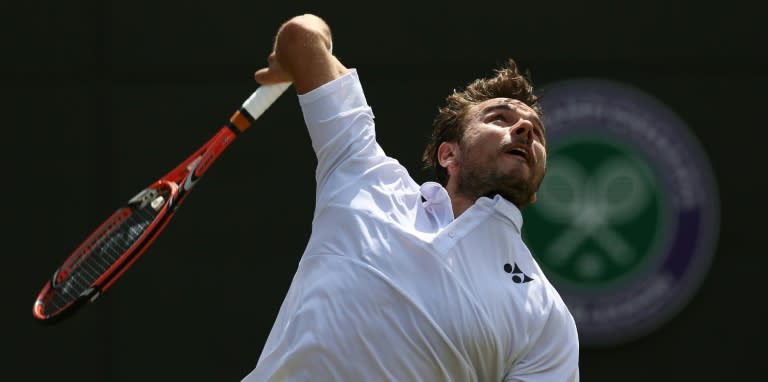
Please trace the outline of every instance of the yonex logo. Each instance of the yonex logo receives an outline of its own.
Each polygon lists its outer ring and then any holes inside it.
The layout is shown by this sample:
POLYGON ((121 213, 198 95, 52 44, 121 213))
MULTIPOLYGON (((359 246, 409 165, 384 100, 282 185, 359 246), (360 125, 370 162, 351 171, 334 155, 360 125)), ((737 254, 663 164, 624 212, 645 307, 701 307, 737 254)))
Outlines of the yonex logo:
POLYGON ((504 266, 504 272, 512 274, 512 281, 517 284, 530 282, 534 279, 530 277, 522 272, 516 264, 512 265, 507 262, 504 266))

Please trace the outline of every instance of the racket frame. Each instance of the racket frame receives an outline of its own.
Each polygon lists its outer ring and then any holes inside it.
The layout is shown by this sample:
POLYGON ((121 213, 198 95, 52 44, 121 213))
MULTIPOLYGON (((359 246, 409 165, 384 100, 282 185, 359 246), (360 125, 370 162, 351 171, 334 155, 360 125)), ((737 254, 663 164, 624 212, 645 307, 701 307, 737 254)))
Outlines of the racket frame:
POLYGON ((118 209, 92 232, 67 258, 46 283, 38 295, 33 307, 33 316, 39 321, 45 323, 55 323, 77 311, 82 305, 95 300, 109 289, 147 250, 167 226, 196 183, 237 136, 249 128, 258 117, 289 87, 290 83, 260 86, 244 103, 241 108, 232 115, 228 123, 190 156, 161 178, 141 191, 128 201, 127 205, 118 209), (78 271, 78 266, 90 253, 91 249, 97 247, 98 241, 105 240, 115 228, 109 226, 122 218, 120 215, 130 211, 130 204, 151 202, 143 199, 150 191, 164 188, 170 191, 168 196, 152 221, 127 249, 80 294, 53 312, 46 312, 46 302, 52 299, 48 294, 57 292, 58 286, 78 271))

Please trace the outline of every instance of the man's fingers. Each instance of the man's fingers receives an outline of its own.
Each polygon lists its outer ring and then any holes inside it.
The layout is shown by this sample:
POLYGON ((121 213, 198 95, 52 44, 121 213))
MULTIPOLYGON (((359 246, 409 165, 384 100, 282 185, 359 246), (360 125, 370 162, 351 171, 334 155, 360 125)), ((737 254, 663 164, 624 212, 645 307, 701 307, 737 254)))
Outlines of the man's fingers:
POLYGON ((269 68, 264 68, 257 70, 254 75, 255 80, 260 84, 264 85, 267 84, 275 83, 277 81, 271 81, 270 78, 269 68))
POLYGON ((257 82, 262 85, 279 83, 292 82, 292 78, 290 76, 280 65, 277 60, 274 51, 267 57, 268 67, 262 68, 255 72, 254 77, 257 82))
POLYGON ((254 75, 256 82, 263 85, 279 83, 292 82, 292 78, 282 71, 276 70, 272 68, 263 68, 256 71, 254 75))

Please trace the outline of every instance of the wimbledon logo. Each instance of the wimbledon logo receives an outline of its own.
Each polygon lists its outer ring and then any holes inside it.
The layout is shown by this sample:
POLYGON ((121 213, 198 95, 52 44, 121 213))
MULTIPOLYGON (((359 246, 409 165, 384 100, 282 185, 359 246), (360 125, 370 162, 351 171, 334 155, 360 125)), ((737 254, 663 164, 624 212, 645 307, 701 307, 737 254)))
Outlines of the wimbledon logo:
POLYGON ((575 318, 582 343, 586 345, 612 345, 631 340, 647 334, 668 320, 684 306, 695 291, 709 267, 715 249, 719 220, 719 204, 717 188, 706 156, 681 119, 654 98, 626 85, 602 80, 570 80, 546 86, 541 99, 548 141, 548 169, 538 194, 538 201, 524 210, 524 238, 551 282, 556 286, 575 318))

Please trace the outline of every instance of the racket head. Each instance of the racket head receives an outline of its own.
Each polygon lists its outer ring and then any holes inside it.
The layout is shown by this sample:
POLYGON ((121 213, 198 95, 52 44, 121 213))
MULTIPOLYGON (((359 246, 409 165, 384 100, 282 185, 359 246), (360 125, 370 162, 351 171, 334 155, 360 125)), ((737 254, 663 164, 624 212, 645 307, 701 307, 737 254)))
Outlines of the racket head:
POLYGON ((43 323, 54 323, 74 312, 85 303, 95 299, 115 282, 131 264, 139 258, 172 216, 176 205, 175 201, 179 193, 179 188, 176 183, 164 180, 160 180, 146 188, 130 199, 126 205, 117 210, 91 233, 66 259, 46 283, 37 297, 33 307, 33 316, 43 323))

